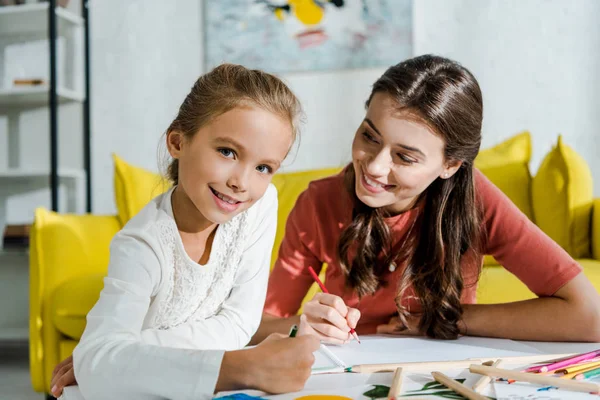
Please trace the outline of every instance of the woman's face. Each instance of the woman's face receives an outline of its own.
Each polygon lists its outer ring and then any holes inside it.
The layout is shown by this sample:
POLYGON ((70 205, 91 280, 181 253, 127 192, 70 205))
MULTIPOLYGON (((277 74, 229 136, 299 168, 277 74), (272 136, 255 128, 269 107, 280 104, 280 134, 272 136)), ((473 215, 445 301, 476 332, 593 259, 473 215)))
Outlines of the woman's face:
POLYGON ((420 195, 436 178, 446 179, 454 174, 461 162, 449 163, 444 158, 445 141, 416 117, 408 112, 398 111, 396 103, 390 95, 383 93, 377 93, 373 97, 368 108, 366 116, 355 135, 352 148, 353 165, 355 172, 355 189, 357 197, 368 206, 375 208, 383 208, 391 214, 397 214, 412 208, 420 195))

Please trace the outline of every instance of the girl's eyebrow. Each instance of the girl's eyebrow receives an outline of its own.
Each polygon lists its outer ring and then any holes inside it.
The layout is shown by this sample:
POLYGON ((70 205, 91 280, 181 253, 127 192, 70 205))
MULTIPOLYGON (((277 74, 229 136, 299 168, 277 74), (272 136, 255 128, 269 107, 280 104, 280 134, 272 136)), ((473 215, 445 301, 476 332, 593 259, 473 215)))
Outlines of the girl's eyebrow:
MULTIPOLYGON (((406 145, 398 143, 394 145, 397 146, 407 150, 413 152, 420 154, 424 159, 426 159, 426 155, 420 149, 406 145)), ((364 120, 371 129, 380 136, 382 136, 380 132, 369 118, 365 118, 364 120)))

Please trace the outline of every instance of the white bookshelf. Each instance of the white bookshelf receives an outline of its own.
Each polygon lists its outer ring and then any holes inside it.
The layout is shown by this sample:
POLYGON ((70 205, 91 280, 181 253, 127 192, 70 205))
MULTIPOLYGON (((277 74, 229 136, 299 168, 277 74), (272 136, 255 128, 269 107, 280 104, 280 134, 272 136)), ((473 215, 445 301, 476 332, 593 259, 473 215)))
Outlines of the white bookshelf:
MULTIPOLYGON (((0 36, 11 35, 21 35, 36 34, 40 32, 46 32, 48 29, 48 14, 49 2, 44 3, 26 4, 0 7, 0 36)), ((66 34, 68 30, 74 27, 81 27, 84 19, 64 8, 57 7, 56 12, 57 20, 58 36, 66 34)))
MULTIPOLYGON (((49 88, 46 86, 36 86, 32 87, 23 87, 4 89, 0 89, 0 107, 13 108, 28 108, 43 107, 48 104, 49 94, 49 88)), ((81 102, 85 99, 83 93, 78 93, 77 91, 66 88, 57 88, 58 100, 60 104, 64 104, 72 102, 81 102)))
MULTIPOLYGON (((41 85, 30 86, 12 85, 12 74, 8 77, 0 76, 0 116, 7 118, 6 136, 0 140, 0 158, 5 158, 6 162, 0 163, 0 238, 11 214, 7 215, 8 198, 50 188, 51 167, 31 169, 32 160, 27 158, 27 152, 19 148, 22 127, 21 120, 32 109, 50 108, 50 90, 47 76, 39 76, 46 81, 41 85)), ((49 1, 0 7, 0 67, 0 71, 6 72, 5 46, 11 46, 12 56, 11 65, 21 65, 28 74, 18 75, 24 79, 36 79, 29 67, 35 66, 37 62, 49 60, 37 52, 25 51, 15 59, 14 49, 24 43, 31 43, 49 39, 49 1)), ((81 81, 83 77, 83 32, 85 23, 84 18, 68 9, 57 6, 55 10, 56 20, 57 53, 56 66, 58 114, 60 111, 60 105, 78 103, 83 104, 85 97, 81 81)), ((66 207, 60 205, 60 210, 68 212, 81 213, 85 212, 85 190, 86 174, 84 168, 63 168, 58 154, 58 185, 67 190, 66 207)), ((23 207, 31 207, 31 217, 36 206, 49 206, 49 204, 28 204, 23 207)), ((48 135, 49 133, 40 130, 40 135, 48 135)), ((40 51, 50 51, 42 45, 40 51)), ((43 65, 36 70, 46 71, 43 65)), ((59 131, 65 128, 59 126, 59 131)))

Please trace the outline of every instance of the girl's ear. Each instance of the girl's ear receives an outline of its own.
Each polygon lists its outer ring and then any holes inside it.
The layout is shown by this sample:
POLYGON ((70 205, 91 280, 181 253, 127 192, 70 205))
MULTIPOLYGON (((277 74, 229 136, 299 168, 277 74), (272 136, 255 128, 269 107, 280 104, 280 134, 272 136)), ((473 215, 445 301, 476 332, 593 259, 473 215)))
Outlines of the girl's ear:
POLYGON ((172 130, 167 133, 166 142, 167 148, 171 156, 175 159, 179 158, 182 150, 184 137, 180 131, 172 130))
POLYGON ((462 165, 462 161, 458 160, 454 160, 446 163, 442 172, 440 175, 440 178, 445 179, 447 179, 453 176, 458 170, 461 166, 462 165))

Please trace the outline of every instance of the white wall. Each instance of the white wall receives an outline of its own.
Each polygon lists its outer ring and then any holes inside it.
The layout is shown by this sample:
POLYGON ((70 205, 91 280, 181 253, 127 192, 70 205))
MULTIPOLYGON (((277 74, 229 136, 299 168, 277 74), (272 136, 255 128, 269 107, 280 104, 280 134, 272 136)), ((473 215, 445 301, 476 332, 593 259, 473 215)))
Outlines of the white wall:
MULTIPOLYGON (((485 103, 483 145, 490 146, 526 128, 532 132, 534 144, 532 171, 536 171, 540 161, 555 141, 558 133, 589 162, 595 179, 595 194, 600 196, 600 95, 600 1, 530 0, 526 2, 514 0, 414 0, 414 33, 415 55, 432 52, 453 58, 463 63, 476 75, 483 89, 485 103)), ((157 147, 161 136, 193 82, 202 71, 202 0, 154 1, 92 0, 91 5, 92 87, 92 174, 94 213, 114 213, 112 152, 137 165, 157 171, 157 147)), ((363 105, 372 84, 385 68, 288 74, 283 76, 300 98, 306 110, 307 118, 298 154, 290 158, 283 168, 287 171, 341 165, 349 159, 352 135, 364 114, 363 105)), ((35 204, 13 203, 13 212, 29 213, 35 204)), ((61 150, 61 154, 78 154, 81 143, 75 141, 64 144, 74 148, 61 150)), ((46 165, 47 159, 35 157, 46 165)))
POLYGON ((96 0, 91 2, 92 72, 92 162, 93 212, 98 213, 111 213, 115 212, 113 185, 113 164, 111 153, 116 153, 130 163, 156 171, 159 159, 157 149, 162 135, 176 114, 180 104, 199 75, 202 53, 201 22, 201 6, 199 0, 158 1, 134 0, 96 0))
POLYGON ((484 97, 484 115, 483 146, 489 146, 524 129, 531 130, 533 141, 532 173, 536 172, 540 162, 555 143, 559 133, 589 164, 595 180, 595 195, 600 195, 600 4, 597 0, 568 1, 564 0, 455 0, 451 1, 433 0, 419 0, 414 3, 415 53, 435 53, 456 59, 472 71, 480 82, 484 97))
MULTIPOLYGON (((534 145, 532 171, 536 171, 540 161, 555 142, 558 133, 587 160, 594 174, 596 195, 600 195, 600 97, 595 94, 600 92, 600 2, 593 0, 566 1, 562 0, 487 0, 419 0, 414 3, 414 35, 415 55, 432 52, 453 58, 463 63, 476 75, 482 87, 485 103, 483 145, 490 146, 526 128, 532 132, 534 145)), ((131 162, 156 170, 155 148, 158 138, 172 117, 188 87, 202 69, 200 10, 195 0, 178 1, 176 7, 160 1, 142 9, 140 0, 126 5, 116 0, 93 2, 93 19, 119 28, 94 26, 94 121, 94 208, 96 212, 111 212, 115 209, 112 194, 112 162, 108 154, 114 150, 131 162), (116 74, 120 79, 109 79, 116 74)), ((284 167, 286 171, 341 165, 349 159, 351 138, 364 113, 363 104, 375 79, 384 71, 384 67, 376 69, 288 74, 283 77, 303 102, 307 117, 297 156, 292 155, 284 167)))

